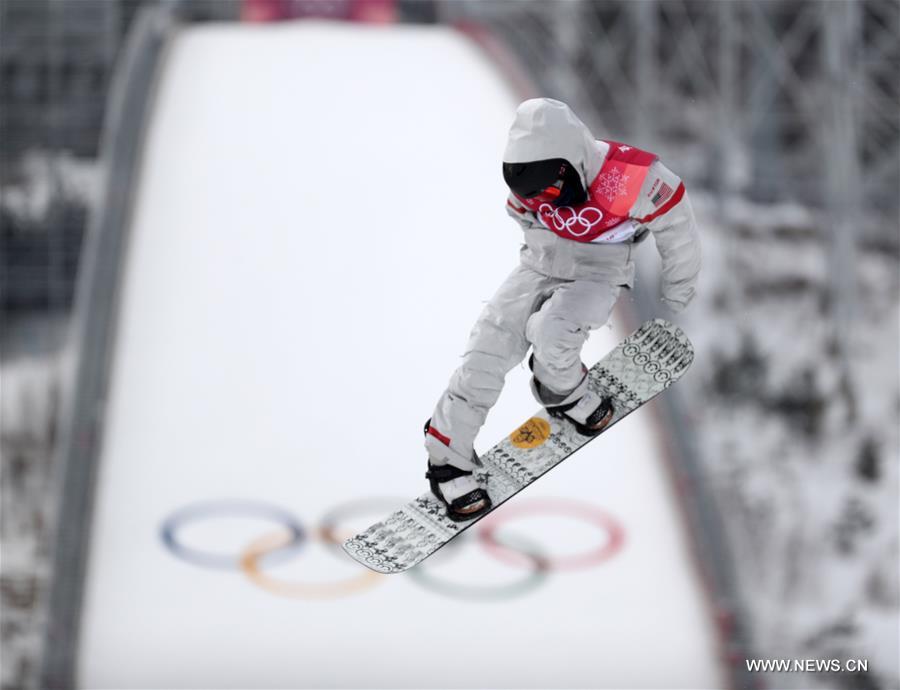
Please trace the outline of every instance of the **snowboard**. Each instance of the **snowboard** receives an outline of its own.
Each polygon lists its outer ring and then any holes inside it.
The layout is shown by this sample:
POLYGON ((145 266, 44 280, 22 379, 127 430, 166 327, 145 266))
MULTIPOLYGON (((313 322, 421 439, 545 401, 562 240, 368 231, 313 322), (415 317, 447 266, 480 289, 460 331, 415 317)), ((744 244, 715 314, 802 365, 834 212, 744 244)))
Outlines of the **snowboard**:
POLYGON ((692 344, 681 329, 661 318, 646 322, 589 370, 589 387, 613 398, 614 416, 601 433, 594 436, 583 436, 568 419, 552 416, 545 410, 539 411, 481 457, 483 467, 475 469, 475 475, 492 499, 493 509, 479 518, 456 523, 447 517, 444 505, 429 491, 411 501, 392 514, 344 542, 343 549, 355 560, 374 571, 386 574, 402 572, 416 565, 591 441, 606 432, 619 421, 669 387, 687 371, 694 357, 692 344))

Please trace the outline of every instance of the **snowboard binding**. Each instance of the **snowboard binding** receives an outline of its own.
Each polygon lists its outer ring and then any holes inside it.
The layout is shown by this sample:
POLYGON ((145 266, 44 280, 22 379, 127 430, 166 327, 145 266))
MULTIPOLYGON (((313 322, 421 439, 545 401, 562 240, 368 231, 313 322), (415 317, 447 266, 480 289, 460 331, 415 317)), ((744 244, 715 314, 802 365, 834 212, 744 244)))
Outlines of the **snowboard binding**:
POLYGON ((425 477, 429 479, 431 491, 446 507, 448 517, 455 522, 467 521, 481 517, 492 509, 492 502, 486 491, 479 487, 449 502, 445 498, 440 488, 440 483, 464 476, 469 476, 473 472, 462 470, 452 465, 435 465, 429 462, 425 477))
MULTIPOLYGON (((480 517, 492 510, 493 506, 490 496, 484 488, 478 487, 450 501, 446 499, 439 484, 462 477, 471 476, 474 472, 464 470, 451 464, 435 465, 429 459, 428 470, 424 476, 429 480, 431 492, 445 505, 448 518, 455 522, 462 522, 472 520, 480 517)), ((425 422, 424 431, 427 436, 431 419, 425 422)), ((480 462, 475 455, 474 463, 480 466, 480 462)))
POLYGON ((590 389, 587 385, 587 368, 582 365, 585 377, 577 388, 566 396, 554 393, 541 384, 534 375, 534 353, 529 358, 528 364, 533 374, 531 382, 532 390, 536 398, 545 408, 550 415, 560 419, 564 418, 574 425, 580 434, 590 437, 598 435, 611 423, 615 412, 611 397, 602 395, 590 389))
POLYGON ((610 397, 602 397, 594 393, 589 392, 582 398, 572 403, 560 406, 550 406, 546 407, 548 413, 552 416, 559 418, 565 418, 574 425, 579 433, 585 436, 595 436, 600 434, 609 424, 612 420, 614 415, 614 408, 610 397), (583 408, 587 405, 595 408, 584 417, 584 421, 580 421, 581 416, 575 408, 579 407, 583 408))

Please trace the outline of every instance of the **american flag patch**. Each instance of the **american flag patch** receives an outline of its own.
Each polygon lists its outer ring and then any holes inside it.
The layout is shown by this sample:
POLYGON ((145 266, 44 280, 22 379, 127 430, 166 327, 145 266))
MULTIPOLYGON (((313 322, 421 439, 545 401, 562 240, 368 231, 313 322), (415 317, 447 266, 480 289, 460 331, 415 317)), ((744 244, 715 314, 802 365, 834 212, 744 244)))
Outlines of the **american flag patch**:
POLYGON ((651 200, 655 207, 658 207, 670 198, 674 191, 671 187, 664 182, 662 182, 660 187, 653 196, 651 200))

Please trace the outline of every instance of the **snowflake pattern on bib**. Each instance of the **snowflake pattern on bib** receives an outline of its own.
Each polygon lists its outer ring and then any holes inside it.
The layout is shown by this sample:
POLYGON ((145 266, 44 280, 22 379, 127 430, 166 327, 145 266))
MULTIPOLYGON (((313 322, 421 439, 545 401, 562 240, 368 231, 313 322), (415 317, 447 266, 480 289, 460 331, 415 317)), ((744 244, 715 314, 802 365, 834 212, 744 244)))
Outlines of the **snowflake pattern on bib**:
POLYGON ((629 175, 623 175, 621 171, 616 167, 600 174, 595 183, 596 191, 610 202, 612 202, 618 197, 623 197, 628 195, 629 191, 628 185, 629 175))

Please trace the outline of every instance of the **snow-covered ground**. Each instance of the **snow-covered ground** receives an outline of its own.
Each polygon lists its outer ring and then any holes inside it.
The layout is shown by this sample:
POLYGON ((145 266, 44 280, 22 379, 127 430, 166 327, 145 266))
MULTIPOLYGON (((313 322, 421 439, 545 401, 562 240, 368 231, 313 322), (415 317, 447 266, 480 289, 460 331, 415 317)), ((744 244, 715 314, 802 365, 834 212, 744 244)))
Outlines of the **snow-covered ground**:
MULTIPOLYGON (((843 380, 828 297, 828 243, 824 223, 802 208, 789 205, 766 207, 737 202, 722 208, 700 194, 694 198, 704 246, 704 266, 698 300, 682 319, 699 352, 692 375, 680 389, 689 399, 706 469, 720 503, 760 657, 788 659, 861 659, 869 661, 869 672, 858 676, 791 674, 767 677, 772 687, 900 687, 898 631, 898 466, 900 391, 898 376, 898 328, 900 281, 896 248, 889 242, 859 242, 855 264, 859 287, 850 334, 849 379, 843 380)), ((896 230, 885 230, 888 241, 896 230)))
MULTIPOLYGON (((472 542, 436 559, 419 574, 373 580, 354 563, 321 547, 314 530, 327 512, 365 500, 371 508, 339 521, 340 534, 369 522, 425 488, 421 427, 459 360, 466 336, 483 303, 517 262, 520 231, 505 215, 499 162, 516 101, 476 47, 448 29, 354 27, 309 23, 274 27, 208 26, 186 30, 174 41, 158 95, 136 202, 103 443, 82 633, 79 685, 86 688, 265 687, 721 687, 714 631, 649 414, 637 414, 509 504, 531 510, 503 532, 507 538, 555 556, 608 548, 609 556, 586 569, 545 573, 497 560, 472 542), (293 560, 261 563, 262 573, 205 569, 176 558, 159 539, 162 522, 183 507, 226 499, 251 501, 294 514, 310 532, 311 543, 293 560), (551 499, 581 513, 583 518, 552 512, 551 499)), ((272 536, 273 524, 226 512, 184 527, 176 536, 197 549, 245 555, 250 541, 272 536)), ((484 428, 479 450, 507 434, 534 411, 524 366, 510 373, 505 394, 484 428)), ((597 332, 584 353, 593 362, 625 334, 617 327, 597 332)))

